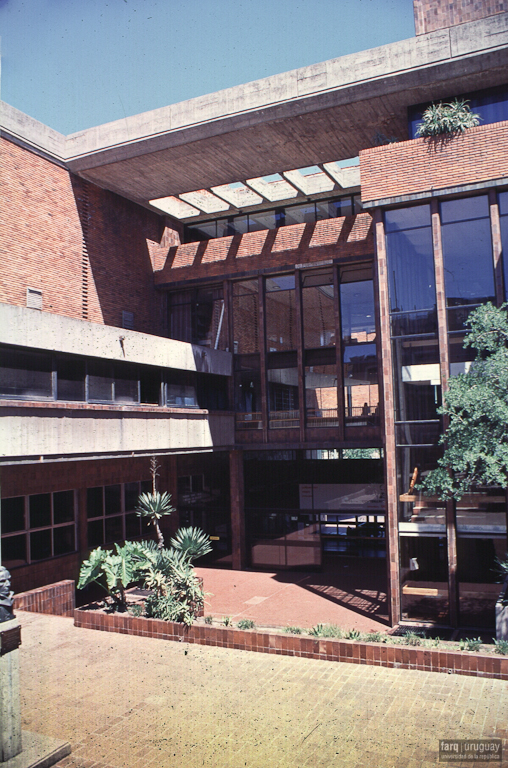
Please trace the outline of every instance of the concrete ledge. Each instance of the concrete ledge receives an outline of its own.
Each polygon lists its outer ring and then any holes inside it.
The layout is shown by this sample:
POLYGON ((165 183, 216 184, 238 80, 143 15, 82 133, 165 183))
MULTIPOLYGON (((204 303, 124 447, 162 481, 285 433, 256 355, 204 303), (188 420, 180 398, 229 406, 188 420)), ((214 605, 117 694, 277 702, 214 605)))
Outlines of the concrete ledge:
POLYGON ((187 628, 181 624, 155 619, 139 618, 124 614, 105 614, 97 611, 76 609, 74 613, 74 625, 78 627, 168 640, 282 655, 358 664, 475 676, 508 680, 508 657, 447 650, 443 648, 414 647, 310 637, 286 634, 278 634, 260 631, 247 631, 234 628, 197 625, 187 628))
POLYGON ((22 731, 22 743, 23 747, 22 752, 13 758, 1 763, 2 768, 49 768, 70 754, 72 749, 70 743, 27 731, 22 731))

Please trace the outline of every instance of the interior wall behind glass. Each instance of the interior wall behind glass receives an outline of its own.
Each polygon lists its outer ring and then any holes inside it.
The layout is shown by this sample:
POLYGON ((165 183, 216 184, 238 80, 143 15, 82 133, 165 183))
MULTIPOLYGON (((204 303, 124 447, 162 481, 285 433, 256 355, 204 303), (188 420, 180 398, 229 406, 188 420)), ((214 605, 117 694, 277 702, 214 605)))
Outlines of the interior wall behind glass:
POLYGON ((338 426, 337 375, 336 365, 316 365, 305 367, 305 398, 307 422, 308 426, 338 426))
POLYGON ((504 287, 504 297, 506 302, 508 299, 508 192, 501 192, 498 197, 500 218, 501 235, 503 254, 503 265, 504 287))
POLYGON ((255 353, 259 352, 259 296, 257 279, 233 283, 233 353, 238 354, 255 353))
POLYGON ((333 273, 330 269, 324 272, 311 274, 303 273, 302 280, 303 324, 304 332, 304 345, 306 349, 335 346, 335 322, 333 273))
POLYGON ((284 275, 266 279, 266 347, 268 351, 279 351, 297 349, 297 328, 295 294, 295 275, 284 275))

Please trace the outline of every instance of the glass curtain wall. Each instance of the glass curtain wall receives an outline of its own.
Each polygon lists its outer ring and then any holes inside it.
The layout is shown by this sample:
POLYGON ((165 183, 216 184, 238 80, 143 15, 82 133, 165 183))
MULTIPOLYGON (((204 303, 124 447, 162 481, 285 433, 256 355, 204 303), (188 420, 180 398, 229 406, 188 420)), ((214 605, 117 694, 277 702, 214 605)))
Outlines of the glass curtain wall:
POLYGON ((266 296, 266 334, 267 352, 273 352, 297 349, 297 336, 295 274, 275 277, 266 278, 265 286, 266 296))
POLYGON ((302 276, 302 295, 303 329, 305 368, 304 367, 306 420, 307 425, 313 427, 335 427, 339 425, 337 389, 337 374, 335 344, 335 297, 333 269, 304 272, 302 276))
MULTIPOLYGON (((487 194, 464 199, 448 201, 441 204, 442 235, 446 299, 448 315, 450 374, 466 373, 475 357, 475 350, 462 347, 465 333, 464 322, 474 308, 488 301, 495 303, 495 287, 490 218, 487 194)), ((456 503, 457 551, 457 574, 459 585, 459 612, 461 626, 492 626, 495 604, 499 590, 496 557, 503 556, 506 550, 506 497, 503 489, 489 488, 475 488, 456 503)), ((500 214, 504 211, 503 192, 500 196, 500 214)))
POLYGON ((504 300, 508 302, 508 191, 499 194, 498 199, 500 219, 501 238, 503 253, 503 267, 504 289, 504 300))
POLYGON ((169 316, 168 321, 170 338, 193 343, 213 349, 228 350, 226 309, 222 286, 211 286, 194 290, 171 294, 169 298, 169 316))
POLYGON ((440 450, 437 446, 441 425, 437 410, 441 400, 435 280, 430 206, 426 204, 385 212, 385 225, 388 265, 395 413, 397 484, 399 511, 401 593, 403 618, 426 620, 446 621, 449 607, 445 515, 444 505, 436 499, 426 497, 415 491, 415 486, 435 466, 440 450))
POLYGON ((345 420, 346 426, 364 426, 378 423, 379 391, 378 386, 374 294, 371 268, 343 268, 340 277, 340 304, 343 352, 343 361, 345 420))

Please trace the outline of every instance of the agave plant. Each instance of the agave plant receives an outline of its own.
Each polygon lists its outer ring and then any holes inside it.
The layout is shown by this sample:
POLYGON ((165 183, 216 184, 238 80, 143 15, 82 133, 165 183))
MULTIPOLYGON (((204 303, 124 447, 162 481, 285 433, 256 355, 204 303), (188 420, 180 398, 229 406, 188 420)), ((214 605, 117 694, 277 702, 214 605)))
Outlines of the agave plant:
POLYGON ((431 104, 424 112, 422 116, 422 121, 419 125, 416 132, 416 136, 432 137, 447 134, 452 135, 458 133, 462 133, 469 128, 478 126, 481 118, 478 114, 472 113, 467 101, 460 99, 456 99, 451 102, 445 103, 431 104))
POLYGON ((176 552, 179 552, 190 562, 210 552, 212 548, 209 536, 200 529, 195 527, 180 528, 171 540, 171 545, 176 552))
POLYGON ((151 493, 144 493, 139 496, 137 504, 136 512, 139 516, 148 520, 148 524, 152 524, 156 528, 159 549, 163 549, 164 545, 164 539, 160 528, 159 523, 163 516, 169 515, 176 510, 171 503, 171 495, 166 492, 161 493, 155 490, 151 493))

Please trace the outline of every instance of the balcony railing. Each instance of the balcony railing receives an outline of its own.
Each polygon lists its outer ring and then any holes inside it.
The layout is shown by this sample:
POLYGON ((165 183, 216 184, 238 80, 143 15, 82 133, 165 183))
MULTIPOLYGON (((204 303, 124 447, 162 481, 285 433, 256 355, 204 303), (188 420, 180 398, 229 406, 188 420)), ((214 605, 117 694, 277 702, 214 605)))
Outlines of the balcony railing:
POLYGON ((270 411, 269 416, 269 427, 273 429, 284 428, 297 428, 300 426, 299 415, 299 410, 290 410, 286 411, 270 411))
POLYGON ((307 426, 312 427, 338 427, 339 425, 338 408, 328 408, 326 409, 307 409, 307 426))
POLYGON ((236 413, 236 430, 251 430, 262 429, 262 412, 242 412, 240 413, 236 413))

